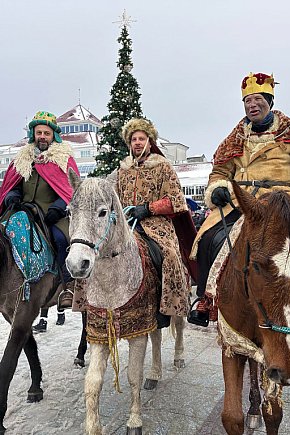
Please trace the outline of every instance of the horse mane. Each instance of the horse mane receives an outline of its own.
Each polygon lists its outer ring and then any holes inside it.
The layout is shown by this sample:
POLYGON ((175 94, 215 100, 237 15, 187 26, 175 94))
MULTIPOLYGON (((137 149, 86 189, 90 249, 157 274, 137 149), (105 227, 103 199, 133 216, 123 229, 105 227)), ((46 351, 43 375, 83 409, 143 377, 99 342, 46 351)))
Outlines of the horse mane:
POLYGON ((266 203, 267 207, 266 208, 267 212, 268 220, 274 215, 278 219, 289 229, 289 235, 290 233, 290 198, 289 194, 282 190, 274 191, 270 193, 266 193, 259 198, 264 202, 263 200, 266 199, 266 203))
POLYGON ((111 182, 110 182, 103 178, 95 177, 89 177, 82 181, 80 185, 77 189, 72 199, 72 203, 77 203, 78 208, 88 209, 95 209, 96 202, 97 196, 101 197, 103 201, 107 204, 110 211, 114 210, 117 218, 117 222, 122 224, 123 229, 122 232, 122 238, 124 243, 131 241, 132 235, 129 226, 124 215, 122 206, 118 196, 111 182))

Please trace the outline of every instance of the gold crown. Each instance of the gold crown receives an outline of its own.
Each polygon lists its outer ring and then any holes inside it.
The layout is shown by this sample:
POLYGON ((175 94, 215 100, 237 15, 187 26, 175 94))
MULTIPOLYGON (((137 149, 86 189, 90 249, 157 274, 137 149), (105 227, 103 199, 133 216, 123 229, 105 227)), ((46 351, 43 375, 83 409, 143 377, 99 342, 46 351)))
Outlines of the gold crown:
POLYGON ((241 88, 242 90, 242 100, 248 95, 258 93, 267 93, 274 96, 274 88, 275 84, 273 74, 270 76, 263 73, 257 73, 255 74, 251 73, 243 79, 241 88))

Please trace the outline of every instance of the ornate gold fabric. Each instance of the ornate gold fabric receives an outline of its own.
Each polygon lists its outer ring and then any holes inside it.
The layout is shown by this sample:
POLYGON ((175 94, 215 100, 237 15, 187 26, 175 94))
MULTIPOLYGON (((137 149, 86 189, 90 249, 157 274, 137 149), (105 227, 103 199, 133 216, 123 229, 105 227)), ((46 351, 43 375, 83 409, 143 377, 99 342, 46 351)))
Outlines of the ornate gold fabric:
POLYGON ((115 335, 117 339, 130 339, 150 332, 156 329, 157 325, 156 317, 157 305, 157 298, 156 285, 158 278, 154 267, 149 256, 146 244, 139 236, 137 236, 144 274, 143 280, 139 291, 124 305, 114 310, 109 310, 101 308, 96 308, 87 304, 87 341, 90 343, 109 343, 109 334, 113 325, 115 335))
MULTIPOLYGON (((147 202, 151 203, 166 197, 170 199, 174 213, 183 212, 187 210, 186 202, 176 173, 168 160, 161 156, 152 153, 147 160, 141 165, 136 167, 128 156, 122 163, 118 172, 117 189, 119 197, 123 207, 131 205, 140 205, 147 202)), ((186 275, 185 267, 182 262, 178 241, 172 221, 169 217, 161 215, 155 215, 142 220, 142 226, 147 235, 158 243, 163 253, 164 257, 162 269, 162 294, 160 307, 160 311, 165 314, 170 315, 186 316, 188 311, 188 286, 186 275)))

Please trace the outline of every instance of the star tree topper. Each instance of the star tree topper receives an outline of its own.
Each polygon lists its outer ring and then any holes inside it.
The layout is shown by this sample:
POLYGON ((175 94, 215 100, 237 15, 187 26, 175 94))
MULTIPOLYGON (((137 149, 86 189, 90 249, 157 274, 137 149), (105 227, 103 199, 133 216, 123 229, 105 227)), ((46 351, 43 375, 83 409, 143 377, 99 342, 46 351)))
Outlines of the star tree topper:
POLYGON ((125 26, 126 27, 130 27, 132 22, 136 22, 138 20, 135 20, 131 19, 131 16, 129 16, 126 14, 126 10, 124 9, 123 13, 119 18, 121 19, 112 23, 119 23, 119 27, 121 28, 125 26))

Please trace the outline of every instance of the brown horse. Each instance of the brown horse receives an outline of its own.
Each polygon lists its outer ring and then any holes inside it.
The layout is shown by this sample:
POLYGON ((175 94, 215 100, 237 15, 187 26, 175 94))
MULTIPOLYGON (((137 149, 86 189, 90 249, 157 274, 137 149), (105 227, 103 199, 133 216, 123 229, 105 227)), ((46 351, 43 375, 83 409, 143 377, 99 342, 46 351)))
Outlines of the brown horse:
MULTIPOLYGON (((224 408, 222 414, 222 421, 228 435, 242 435, 244 430, 244 419, 242 409, 242 393, 244 368, 247 357, 251 357, 263 366, 262 386, 265 395, 262 407, 262 411, 268 435, 278 434, 278 429, 282 419, 282 403, 281 398, 282 386, 290 385, 290 247, 290 197, 283 191, 275 191, 256 199, 240 188, 237 184, 233 183, 234 191, 244 216, 244 221, 238 238, 218 283, 219 307, 219 329, 223 350, 222 355, 225 389, 224 408)), ((251 387, 258 401, 260 396, 257 386, 253 380, 251 387)))
POLYGON ((28 391, 28 402, 39 402, 43 397, 43 391, 40 386, 42 378, 42 372, 37 349, 37 345, 32 333, 32 324, 39 313, 40 307, 45 306, 50 306, 56 303, 57 295, 61 289, 55 292, 56 282, 53 274, 47 273, 36 283, 30 285, 30 301, 23 300, 23 283, 24 279, 14 260, 11 250, 10 243, 4 235, 3 228, 0 232, 0 311, 4 317, 11 325, 11 331, 0 364, 0 435, 4 434, 6 429, 3 424, 4 417, 7 409, 7 399, 9 387, 15 371, 21 351, 24 350, 30 366, 32 383, 28 391), (54 300, 51 299, 54 293, 54 300))

